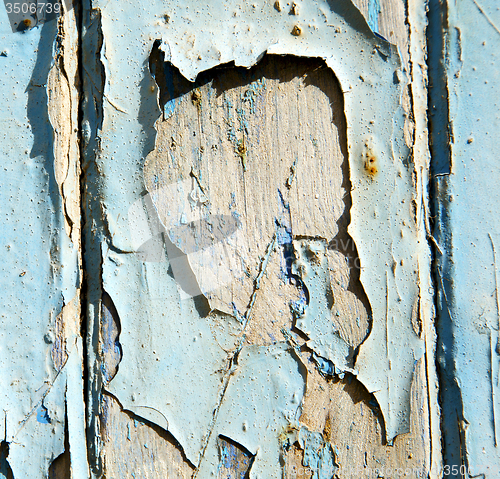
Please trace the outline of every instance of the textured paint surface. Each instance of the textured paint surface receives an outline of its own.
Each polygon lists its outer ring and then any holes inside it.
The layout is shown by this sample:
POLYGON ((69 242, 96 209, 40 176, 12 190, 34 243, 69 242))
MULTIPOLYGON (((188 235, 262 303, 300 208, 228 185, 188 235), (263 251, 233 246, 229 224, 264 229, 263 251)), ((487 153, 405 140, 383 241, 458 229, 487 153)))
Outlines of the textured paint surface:
MULTIPOLYGON (((500 8, 495 0, 472 0, 465 2, 448 2, 445 36, 445 83, 448 89, 450 126, 450 150, 446 152, 451 159, 451 174, 435 178, 437 224, 436 231, 439 248, 436 269, 436 279, 439 290, 439 361, 442 380, 443 420, 445 463, 450 466, 466 468, 471 477, 497 478, 500 470, 500 455, 498 449, 500 437, 499 374, 499 264, 500 224, 498 220, 499 184, 496 137, 500 123, 500 107, 498 99, 500 76, 498 45, 500 38, 500 8)), ((443 172, 440 162, 436 167, 437 173, 443 172)), ((452 471, 449 477, 461 477, 452 471)))
MULTIPOLYGON (((182 295, 169 268, 169 261, 143 261, 138 253, 137 223, 129 219, 145 189, 141 171, 146 155, 152 150, 155 134, 152 126, 159 115, 155 83, 148 71, 148 58, 157 39, 166 57, 189 81, 211 67, 234 60, 236 65, 252 66, 264 52, 323 58, 337 76, 344 91, 352 201, 350 233, 357 246, 361 263, 361 280, 372 309, 372 328, 352 368, 358 378, 376 397, 383 411, 388 441, 409 429, 410 390, 415 362, 422 356, 423 344, 413 326, 418 315, 418 257, 420 253, 413 207, 412 165, 403 135, 404 116, 400 101, 405 81, 396 49, 383 40, 374 36, 362 16, 350 3, 302 2, 297 15, 280 12, 269 3, 248 5, 227 1, 211 7, 197 1, 164 4, 95 3, 101 14, 103 43, 99 53, 104 71, 95 74, 92 82, 98 86, 105 79, 102 95, 103 125, 89 118, 91 135, 99 135, 99 150, 95 162, 101 177, 98 189, 108 241, 102 252, 103 287, 115 304, 121 324, 120 342, 124 353, 118 372, 108 387, 126 408, 168 429, 181 444, 189 460, 202 471, 214 471, 218 464, 216 436, 219 432, 257 454, 250 473, 257 478, 268 465, 270 477, 278 477, 279 443, 276 436, 297 413, 304 383, 300 363, 286 344, 254 349, 244 346, 237 357, 241 359, 241 375, 233 379, 227 353, 242 347, 232 339, 246 321, 233 312, 230 303, 219 306, 227 315, 200 313, 208 308, 204 296, 182 295), (251 419, 260 399, 251 395, 245 383, 253 373, 258 389, 265 392, 270 374, 280 378, 277 402, 264 414, 265 424, 279 420, 269 431, 251 419), (247 434, 225 422, 236 413, 230 407, 232 395, 239 400, 239 415, 248 417, 247 434), (161 381, 141 385, 146 370, 161 381), (202 382, 205 387, 197 398, 192 397, 191 390, 202 382), (220 337, 213 336, 209 322, 220 324, 220 337), (249 365, 262 363, 268 373, 254 371, 249 365), (282 367, 274 374, 277 357, 282 367)), ((340 351, 331 343, 335 332, 322 331, 319 303, 308 306, 320 316, 309 318, 309 330, 327 335, 311 341, 319 356, 335 362, 333 370, 346 370, 344 341, 338 341, 340 351)), ((145 195, 142 214, 134 214, 156 236, 161 232, 145 195)), ((274 246, 270 244, 260 249, 262 272, 274 246)), ((161 115, 165 121, 177 107, 173 99, 161 115)), ((247 166, 246 146, 240 143, 239 152, 244 170, 247 166)), ((198 219, 181 215, 174 224, 178 227, 198 219)), ((327 233, 321 229, 304 233, 327 240, 327 233)), ((326 287, 311 279, 311 292, 326 287)), ((167 232, 170 227, 159 213, 167 232)))
POLYGON ((73 47, 78 36, 73 17, 68 14, 64 20, 47 22, 23 33, 13 33, 3 7, 0 11, 0 68, 1 76, 0 105, 2 186, 0 191, 1 227, 1 286, 2 296, 0 316, 0 394, 2 454, 8 451, 0 470, 0 477, 8 476, 10 471, 16 479, 46 477, 52 461, 63 452, 66 426, 74 455, 74 477, 88 477, 85 448, 82 392, 81 347, 77 347, 80 277, 78 168, 76 150, 76 114, 78 91, 75 87, 76 57, 73 47), (62 61, 62 49, 68 53, 68 61, 62 61))
MULTIPOLYGON (((270 2, 249 5, 225 1, 215 6, 195 1, 138 5, 131 2, 99 2, 83 5, 83 51, 80 59, 75 48, 77 28, 71 15, 14 36, 4 16, 0 62, 6 80, 1 115, 4 138, 2 156, 7 181, 2 187, 4 290, 0 362, 10 375, 2 375, 4 421, 0 421, 0 477, 12 469, 15 477, 45 477, 52 461, 65 450, 71 453, 71 477, 89 477, 87 453, 94 477, 101 476, 99 420, 112 421, 109 412, 116 397, 123 408, 170 432, 201 479, 223 473, 231 465, 228 456, 238 448, 251 477, 279 477, 286 433, 293 430, 304 453, 302 461, 319 478, 330 478, 336 466, 334 449, 326 432, 299 425, 308 375, 296 336, 284 331, 285 341, 272 334, 254 346, 245 341, 250 314, 259 307, 258 290, 274 273, 276 252, 293 254, 294 264, 280 263, 281 275, 293 274, 303 288, 290 310, 319 371, 327 376, 353 374, 375 395, 384 415, 387 441, 409 430, 411 385, 416 362, 422 356, 427 296, 418 289, 428 288, 424 225, 422 177, 410 158, 404 135, 405 119, 402 105, 406 80, 396 48, 372 34, 361 14, 348 2, 303 1, 277 8, 270 2), (151 66, 170 61, 189 81, 205 70, 229 61, 250 68, 266 53, 322 58, 337 75, 344 93, 352 205, 350 231, 361 260, 361 281, 371 306, 371 331, 355 359, 352 344, 344 338, 342 327, 332 323, 332 252, 325 247, 334 234, 335 219, 323 214, 344 208, 322 197, 309 219, 308 205, 273 191, 280 204, 280 214, 272 218, 268 241, 254 245, 249 229, 242 232, 239 198, 233 197, 229 212, 210 211, 209 194, 200 171, 193 168, 166 192, 148 183, 148 161, 158 139, 155 121, 167 121, 184 107, 180 98, 172 98, 160 111, 162 78, 151 66), (85 345, 80 338, 80 213, 85 219, 84 243, 87 317, 85 345), (216 251, 220 258, 236 243, 240 251, 254 249, 242 261, 205 277, 216 251), (207 233, 191 243, 185 241, 191 228, 207 233), (82 85, 76 81, 75 62, 82 60, 82 85), (80 211, 80 180, 84 186, 85 210, 80 211), (84 406, 87 410, 88 450, 85 446, 84 406), (81 87, 83 118, 76 118, 81 87), (231 284, 247 276, 246 289, 231 284), (77 135, 84 155, 80 172, 77 135), (165 56, 153 62, 154 47, 165 56), (205 224, 200 212, 212 215, 205 224), (162 195, 174 198, 162 205, 162 195), (217 246, 206 239, 213 234, 217 246), (183 279, 187 266, 192 275, 183 279)), ((244 138, 230 138, 244 173, 252 173, 252 155, 244 138)), ((267 84, 252 82, 243 99, 246 111, 254 114, 267 84)), ((232 108, 234 133, 251 130, 242 109, 232 108)), ((292 192, 304 172, 294 160, 285 187, 292 192)), ((379 1, 370 2, 368 20, 373 30, 378 30, 379 1)), ((203 102, 197 89, 188 92, 188 102, 201 109, 203 102)))
POLYGON ((309 339, 307 345, 314 351, 316 355, 330 363, 331 367, 324 372, 332 376, 347 371, 353 372, 353 351, 335 328, 331 320, 331 311, 334 300, 330 279, 326 249, 326 242, 317 240, 296 240, 294 244, 295 254, 295 260, 291 271, 299 276, 307 289, 308 303, 301 314, 297 314, 295 327, 304 333, 309 339))

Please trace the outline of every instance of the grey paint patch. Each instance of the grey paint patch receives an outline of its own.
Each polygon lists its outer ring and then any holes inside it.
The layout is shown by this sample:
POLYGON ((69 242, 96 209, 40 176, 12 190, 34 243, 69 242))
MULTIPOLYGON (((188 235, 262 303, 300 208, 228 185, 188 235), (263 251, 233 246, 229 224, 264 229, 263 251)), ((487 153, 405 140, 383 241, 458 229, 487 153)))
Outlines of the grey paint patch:
MULTIPOLYGON (((257 455, 250 474, 257 478, 267 466, 266 477, 278 477, 279 444, 273 438, 299 408, 304 383, 295 358, 284 344, 268 349, 242 348, 240 379, 232 377, 228 354, 221 344, 234 344, 233 354, 241 343, 231 338, 229 325, 220 329, 221 338, 213 335, 208 318, 194 297, 181 298, 175 281, 169 273, 167 260, 144 264, 138 256, 128 218, 129 209, 140 199, 144 189, 141 167, 151 142, 150 132, 142 127, 160 118, 154 82, 148 71, 148 56, 155 40, 161 38, 166 61, 170 61, 191 81, 205 69, 234 60, 236 65, 251 67, 264 52, 323 58, 340 80, 345 97, 352 203, 349 233, 356 243, 361 263, 361 280, 373 310, 372 333, 361 347, 355 366, 360 380, 377 398, 383 411, 388 441, 409 428, 410 389, 415 361, 422 356, 423 342, 413 330, 412 319, 419 293, 418 259, 424 245, 418 243, 412 204, 414 189, 409 151, 403 139, 404 114, 400 104, 405 81, 396 48, 372 34, 360 13, 348 2, 339 3, 316 1, 302 2, 298 16, 280 12, 267 3, 222 2, 209 6, 204 1, 171 2, 166 13, 164 3, 95 2, 102 15, 103 48, 99 53, 105 72, 105 85, 102 97, 104 115, 96 166, 104 180, 98 188, 109 243, 103 250, 103 287, 115 303, 122 323, 123 360, 109 387, 124 407, 170 430, 183 447, 189 460, 203 471, 213 471, 217 466, 216 436, 220 432, 257 455), (256 400, 246 384, 251 375, 261 391, 268 387, 266 370, 275 371, 279 359, 281 366, 276 383, 281 399, 266 411, 261 411, 263 423, 249 421, 248 435, 226 422, 230 418, 252 417, 256 400), (191 391, 201 382, 206 386, 194 404, 191 391), (231 396, 241 404, 239 413, 229 407, 231 396), (162 381, 147 381, 143 371, 162 381), (256 372, 254 364, 267 365, 256 372), (293 390, 297 403, 290 403, 293 390), (143 109, 144 103, 157 108, 143 109), (264 424, 274 424, 270 432, 264 424)), ((322 315, 311 319, 310 329, 318 328, 322 315)), ((143 208, 150 225, 157 221, 143 208)), ((330 344, 322 354, 335 356, 330 344)), ((323 237, 321 230, 308 233, 323 237)), ((95 85, 102 80, 96 74, 95 85)))

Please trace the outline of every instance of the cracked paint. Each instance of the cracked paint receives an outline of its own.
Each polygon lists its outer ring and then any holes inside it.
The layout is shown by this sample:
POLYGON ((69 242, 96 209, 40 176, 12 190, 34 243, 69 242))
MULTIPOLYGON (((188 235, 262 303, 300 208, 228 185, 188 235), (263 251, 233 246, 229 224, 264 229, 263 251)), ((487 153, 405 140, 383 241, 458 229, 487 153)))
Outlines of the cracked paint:
POLYGON ((302 313, 297 315, 295 326, 310 339, 305 343, 323 360, 333 364, 329 367, 324 365, 321 369, 331 371, 330 375, 341 374, 346 371, 353 372, 353 350, 336 329, 331 319, 331 312, 334 301, 333 292, 330 283, 330 277, 328 265, 328 257, 326 253, 326 240, 302 239, 293 241, 296 258, 291 270, 300 277, 307 289, 308 304, 302 313))
MULTIPOLYGON (((266 53, 322 58, 337 77, 343 92, 352 205, 349 233, 357 248, 361 265, 360 279, 372 310, 371 330, 352 366, 346 359, 349 347, 327 323, 328 308, 314 301, 307 306, 311 350, 319 356, 336 363, 339 370, 355 370, 358 379, 376 396, 384 415, 387 441, 409 430, 410 392, 414 366, 423 353, 423 341, 414 330, 419 292, 419 258, 423 252, 413 208, 414 199, 413 166, 403 134, 404 118, 401 100, 406 81, 396 48, 372 33, 360 13, 347 1, 341 5, 318 1, 302 2, 293 16, 269 4, 243 5, 237 2, 223 2, 214 7, 196 1, 169 3, 167 23, 163 4, 95 3, 101 14, 103 42, 99 53, 105 74, 104 88, 96 94, 103 110, 102 125, 89 127, 100 138, 95 163, 101 179, 96 186, 107 232, 102 252, 103 287, 115 304, 122 328, 119 340, 124 354, 116 375, 106 387, 119 399, 123 407, 169 430, 181 445, 189 461, 201 471, 214 471, 218 465, 216 440, 220 432, 256 455, 250 475, 258 478, 268 466, 266 477, 278 477, 279 444, 273 439, 298 413, 304 382, 290 346, 280 341, 269 347, 246 346, 244 335, 268 260, 276 251, 276 221, 271 217, 264 230, 248 223, 236 185, 233 192, 218 191, 213 181, 206 190, 208 170, 202 160, 208 149, 192 140, 194 124, 187 123, 182 137, 162 138, 163 129, 151 130, 155 122, 176 122, 184 112, 202 116, 207 100, 201 88, 188 95, 190 83, 179 79, 178 94, 162 100, 161 62, 170 62, 190 82, 212 67, 232 61, 238 66, 251 67, 266 53), (185 290, 183 295, 163 243, 181 238, 170 232, 200 220, 207 213, 240 219, 235 223, 239 238, 222 244, 221 258, 239 259, 213 292, 207 289, 215 281, 201 277, 208 269, 181 240, 180 256, 188 265, 201 296, 185 290), (268 375, 251 369, 255 363, 266 365, 275 379, 279 400, 262 413, 266 421, 278 421, 269 432, 258 422, 249 420, 247 433, 227 423, 228 417, 252 416, 262 397, 253 396, 247 384, 250 375, 265 392, 268 375), (159 243, 154 261, 144 261, 140 248, 146 238, 136 232, 149 230, 159 243), (176 190, 174 203, 162 203, 162 191, 171 184, 176 190), (163 59, 152 61, 149 57, 159 38, 163 59), (199 161, 193 165, 180 160, 197 151, 199 161), (190 393, 202 382, 205 388, 196 399, 190 393), (231 375, 237 359, 242 361, 239 376, 231 375), (130 35, 130 9, 134 9, 134 35, 130 35), (159 148, 169 143, 168 164, 159 148), (130 220, 133 209, 145 228, 130 220), (238 413, 230 406, 232 397, 240 403, 238 413), (214 322, 220 326, 215 337, 210 324, 214 322), (231 325, 231 315, 243 326, 231 325), (225 256, 228 245, 235 253, 225 256)), ((340 215, 344 205, 328 203, 328 194, 319 195, 303 181, 306 166, 292 157, 279 177, 290 180, 267 197, 279 206, 287 192, 293 237, 311 236, 325 242, 338 234, 330 212, 340 215), (295 196, 300 189, 309 197, 318 196, 318 207, 309 213, 295 196)), ((241 100, 224 93, 219 97, 233 117, 226 140, 235 163, 233 175, 242 175, 259 186, 257 162, 252 156, 254 132, 248 119, 268 90, 265 83, 255 83, 241 100)), ((318 269, 319 279, 304 280, 314 299, 328 290, 326 268, 318 269)), ((102 73, 88 73, 96 86, 102 81, 102 73)), ((323 178, 334 178, 340 188, 342 175, 327 173, 323 178)), ((306 148, 315 152, 319 142, 313 137, 306 148)), ((226 148, 225 143, 210 149, 226 148)))
MULTIPOLYGON (((444 28, 445 60, 439 72, 443 77, 449 102, 449 120, 450 142, 441 154, 451 160, 447 171, 440 170, 440 162, 436 166, 434 207, 437 218, 435 230, 437 256, 436 267, 436 281, 438 288, 438 310, 440 318, 438 332, 438 364, 442 383, 441 398, 449 406, 443 409, 444 457, 445 464, 466 470, 470 477, 497 478, 500 465, 498 450, 499 423, 498 392, 499 357, 497 344, 499 335, 498 270, 498 248, 500 237, 497 208, 499 178, 497 164, 495 132, 500 118, 497 94, 499 87, 498 49, 500 14, 497 1, 472 0, 467 2, 448 2, 443 21, 444 28)), ((439 129, 433 129, 433 138, 440 134, 439 129)))
MULTIPOLYGON (((281 435, 299 422, 307 375, 298 350, 305 347, 323 373, 331 376, 351 372, 377 399, 384 416, 387 441, 409 430, 410 389, 415 365, 421 356, 430 328, 430 308, 425 177, 427 145, 417 136, 415 164, 405 143, 402 98, 406 80, 396 48, 374 34, 351 2, 307 1, 289 4, 223 2, 212 7, 195 0, 166 5, 98 2, 82 7, 84 44, 82 72, 77 72, 77 27, 72 13, 13 37, 5 20, 0 61, 13 73, 6 83, 1 119, 6 119, 3 144, 14 145, 13 151, 1 151, 9 186, 1 192, 7 227, 2 230, 5 258, 2 280, 8 297, 2 305, 1 366, 10 373, 2 378, 4 421, 0 421, 0 475, 11 469, 15 477, 44 477, 53 459, 70 447, 72 476, 89 477, 88 451, 94 477, 101 475, 99 421, 103 385, 125 408, 169 431, 179 443, 196 476, 207 477, 220 471, 221 438, 229 438, 253 456, 249 477, 281 477, 281 435), (297 82, 299 108, 284 137, 294 135, 304 144, 296 151, 281 145, 283 157, 263 160, 268 120, 256 125, 276 79, 250 81, 244 94, 217 84, 217 73, 207 71, 234 61, 237 68, 258 65, 265 54, 317 60, 316 67, 327 69, 345 97, 340 120, 331 113, 328 98, 307 71, 297 82), (347 158, 351 191, 349 237, 359 254, 361 283, 371 310, 369 334, 356 356, 334 314, 336 300, 330 246, 337 236, 347 203, 327 191, 344 191, 342 158, 347 158), (272 306, 296 325, 269 325, 265 335, 251 333, 257 318, 267 315, 262 302, 271 287, 288 291, 272 306), (81 256, 80 197, 85 198, 86 325, 85 345, 80 337, 81 256), (227 117, 221 141, 207 146, 197 139, 213 126, 202 117, 208 104, 217 104, 227 117), (301 114, 315 105, 302 103, 306 97, 329 107, 318 111, 318 120, 333 124, 331 138, 320 138, 314 131, 326 131, 323 124, 302 125, 301 114), (187 113, 198 119, 170 138, 164 133, 187 113), (217 169, 225 163, 230 174, 217 184, 217 169), (260 173, 278 162, 273 182, 260 173), (25 460, 27 442, 36 449, 28 465, 25 460), (79 74, 88 93, 80 103, 79 74), (324 153, 336 148, 342 153, 333 159, 324 153), (24 359, 26 341, 35 346, 24 359), (85 166, 79 165, 80 142, 85 166), (176 68, 178 85, 170 85, 176 68), (313 209, 304 198, 317 200, 313 209), (310 170, 322 172, 311 180, 310 170)), ((330 477, 335 466, 333 447, 319 433, 300 427, 298 437, 306 465, 319 477, 330 477)), ((496 326, 479 324, 488 333, 494 444, 496 448, 496 326)), ((460 27, 450 33, 451 70, 457 79, 465 68, 460 27)), ((495 18, 484 5, 472 0, 475 7, 497 33, 495 18)), ((425 79, 413 71, 415 103, 425 90, 425 79)), ((370 1, 369 24, 377 31, 379 1, 370 1)), ((416 117, 416 134, 425 134, 422 110, 416 117)), ((496 279, 495 231, 489 235, 496 279)))
POLYGON ((2 226, 0 230, 2 253, 2 289, 0 350, 1 378, 0 406, 2 413, 0 432, 3 459, 8 465, 2 465, 0 477, 46 477, 52 463, 65 449, 65 435, 68 430, 74 477, 86 477, 88 473, 85 444, 81 340, 79 336, 81 262, 80 242, 79 171, 77 137, 77 109, 78 99, 76 59, 77 32, 74 15, 69 13, 56 21, 44 23, 19 35, 11 33, 6 13, 2 10, 0 48, 5 54, 0 57, 4 74, 1 105, 3 182, 1 192, 2 226))
POLYGON ((410 41, 410 67, 411 81, 410 85, 413 108, 414 127, 413 156, 415 164, 416 208, 416 217, 418 240, 420 247, 418 260, 419 282, 419 318, 421 325, 421 334, 425 343, 425 357, 428 392, 428 405, 430 417, 430 477, 438 477, 442 470, 442 451, 440 410, 438 402, 438 380, 435 362, 432 358, 436 358, 436 331, 434 326, 435 310, 435 292, 431 269, 432 259, 430 243, 433 239, 429 218, 431 209, 428 191, 430 181, 431 159, 431 148, 429 144, 429 110, 431 99, 428 88, 429 78, 428 68, 429 48, 426 35, 430 28, 428 18, 421 9, 421 5, 418 1, 410 0, 408 4, 408 18, 410 41))

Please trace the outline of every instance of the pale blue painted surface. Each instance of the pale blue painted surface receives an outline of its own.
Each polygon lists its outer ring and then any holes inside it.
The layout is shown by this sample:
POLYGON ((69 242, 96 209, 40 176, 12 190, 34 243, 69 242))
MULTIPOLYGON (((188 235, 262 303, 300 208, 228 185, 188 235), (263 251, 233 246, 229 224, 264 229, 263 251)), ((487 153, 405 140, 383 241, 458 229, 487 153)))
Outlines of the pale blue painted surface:
POLYGON ((369 0, 368 7, 368 24, 372 30, 377 33, 379 32, 379 24, 378 26, 379 15, 381 11, 380 0, 369 0))
POLYGON ((56 22, 50 22, 23 33, 12 33, 3 5, 0 11, 0 71, 2 86, 0 90, 0 161, 2 172, 0 195, 0 288, 2 295, 0 306, 0 437, 9 444, 8 462, 16 479, 45 477, 52 460, 63 452, 66 378, 64 373, 58 374, 52 361, 51 353, 55 338, 55 321, 63 306, 74 297, 78 281, 76 251, 66 235, 60 197, 54 174, 53 135, 48 116, 47 76, 52 64, 55 51, 56 22))
MULTIPOLYGON (((230 340, 242 325, 235 318, 215 316, 208 319, 224 326, 214 339, 208 324, 200 324, 199 305, 192 299, 180 300, 174 279, 168 273, 168 261, 148 265, 134 256, 127 213, 144 191, 141 166, 154 141, 154 122, 160 114, 147 63, 154 40, 162 38, 167 55, 189 78, 217 63, 233 59, 249 67, 263 51, 324 56, 339 77, 346 93, 352 176, 359 183, 354 198, 352 233, 366 268, 362 276, 376 319, 391 311, 385 327, 397 332, 391 340, 375 328, 364 354, 374 363, 358 376, 376 392, 380 403, 398 407, 401 414, 392 420, 387 406, 384 413, 392 435, 407 427, 409 381, 422 344, 411 333, 411 323, 401 326, 396 319, 409 318, 416 296, 414 266, 415 237, 411 225, 406 231, 399 221, 410 216, 411 187, 407 151, 400 136, 403 118, 399 105, 402 86, 397 55, 386 43, 375 39, 351 6, 332 12, 326 2, 319 7, 345 33, 338 38, 318 22, 320 33, 300 40, 289 36, 290 25, 283 23, 282 40, 262 35, 246 50, 241 40, 225 46, 210 32, 197 31, 202 59, 197 64, 174 41, 176 31, 159 24, 165 6, 161 2, 145 5, 103 2, 103 28, 97 20, 89 21, 85 55, 95 55, 100 32, 105 40, 100 56, 105 72, 104 94, 86 85, 98 108, 87 108, 83 127, 88 157, 101 145, 96 164, 104 177, 89 174, 91 189, 105 208, 104 226, 95 208, 93 221, 101 228, 90 247, 87 266, 99 275, 102 260, 103 286, 113 299, 122 320, 124 361, 110 388, 128 408, 173 432, 191 461, 197 464, 204 445, 208 447, 202 470, 211 471, 217 466, 215 436, 223 433, 255 453, 261 443, 271 445, 258 458, 253 474, 276 474, 273 452, 279 449, 274 432, 296 420, 303 391, 303 370, 292 348, 282 343, 273 348, 242 348, 240 379, 228 383, 227 401, 222 402, 219 377, 207 378, 224 365, 226 349, 239 347, 230 340), (287 412, 270 435, 256 418, 248 420, 255 406, 268 401, 265 388, 259 397, 248 385, 254 378, 264 387, 272 376, 283 388, 268 417, 276 419, 276 410, 287 412), (379 155, 383 171, 390 171, 387 182, 363 183, 361 166, 368 147, 379 155), (396 391, 389 391, 390 369, 384 365, 390 351, 406 377, 391 377, 396 391), (391 257, 409 259, 409 264, 392 275, 391 257), (194 402, 184 399, 202 381, 206 392, 194 402), (363 45, 379 53, 364 57, 353 54, 363 45), (167 378, 173 400, 165 395, 166 383, 150 379, 167 378), (397 357, 409 341, 411 348, 406 358, 397 357), (364 243, 364 236, 380 240, 376 245, 364 243), (206 45, 218 45, 221 58, 206 45), (213 407, 219 407, 219 418, 212 418, 213 407), (208 430, 215 431, 212 439, 203 437, 208 430), (373 199, 389 208, 375 208, 373 199), (395 241, 404 230, 407 240, 395 241), (386 353, 374 353, 383 343, 386 353)), ((7 410, 7 432, 0 419, 0 437, 11 443, 8 460, 16 477, 44 477, 51 460, 63 450, 65 390, 69 383, 77 407, 73 419, 83 410, 78 402, 79 364, 74 364, 69 380, 61 373, 48 395, 40 386, 56 377, 50 357, 54 318, 73 297, 78 283, 75 249, 65 234, 61 203, 53 172, 52 131, 47 115, 46 78, 54 56, 55 22, 21 34, 13 34, 2 9, 0 39, 2 166, 4 174, 0 191, 2 280, 0 359, 2 366, 0 408, 7 410), (33 451, 29 465, 24 459, 28 442, 33 451), (18 425, 29 415, 23 429, 18 425)), ((451 175, 437 178, 438 223, 437 238, 444 253, 437 263, 437 285, 440 290, 440 331, 446 464, 460 466, 462 458, 472 474, 498 477, 500 464, 495 432, 498 440, 499 309, 497 284, 500 236, 497 208, 499 177, 496 156, 496 138, 500 122, 497 96, 500 89, 498 54, 500 12, 494 0, 472 0, 450 4, 446 67, 453 134, 451 175)), ((253 27, 267 24, 258 13, 245 13, 253 27)), ((94 86, 101 84, 99 67, 86 69, 94 86)), ((230 9, 222 8, 221 23, 232 21, 230 9)), ((172 10, 190 15, 189 9, 174 2, 172 10)), ((378 1, 370 2, 374 31, 378 1)), ((100 285, 90 283, 89 295, 97 295, 100 285)), ((0 476, 6 474, 4 458, 0 458, 0 476)), ((318 350, 323 356, 335 357, 335 353, 318 350)), ((176 110, 172 101, 166 115, 176 110)), ((91 300, 89 310, 98 319, 91 300)), ((307 13, 316 21, 313 9, 307 13)))
MULTIPOLYGON (((148 58, 156 39, 160 39, 166 57, 187 79, 194 80, 197 74, 219 64, 234 60, 237 65, 252 66, 264 52, 323 57, 338 77, 345 93, 353 203, 349 232, 357 244, 362 266, 361 280, 370 301, 374 318, 372 331, 352 369, 381 403, 389 439, 409 429, 410 388, 415 361, 422 356, 422 343, 412 328, 412 312, 418 296, 417 260, 419 249, 412 211, 412 169, 403 135, 404 116, 400 103, 404 80, 397 49, 373 35, 360 13, 349 2, 337 3, 313 1, 300 5, 300 21, 305 31, 299 38, 291 34, 296 18, 276 11, 271 4, 253 6, 230 1, 213 4, 194 0, 170 2, 166 13, 164 3, 98 2, 95 6, 101 8, 103 44, 100 54, 105 82, 103 96, 95 92, 98 111, 102 104, 102 124, 89 116, 90 136, 99 137, 96 165, 100 175, 92 188, 103 207, 102 286, 114 302, 120 318, 123 357, 117 374, 108 387, 125 408, 168 429, 180 443, 190 461, 200 467, 200 478, 217 469, 216 434, 223 434, 257 455, 251 470, 252 477, 280 477, 278 431, 298 418, 304 383, 300 362, 286 343, 279 343, 273 348, 254 348, 231 342, 230 330, 237 332, 248 319, 216 314, 203 318, 194 299, 181 297, 169 269, 169 260, 145 262, 135 252, 134 237, 140 229, 158 234, 157 220, 146 205, 129 220, 145 190, 142 171, 145 156, 153 147, 155 121, 160 117, 154 81, 148 70, 148 58), (283 393, 263 411, 260 403, 268 400, 248 388, 245 381, 252 376, 257 391, 267 391, 270 373, 283 393), (232 355, 239 351, 236 378, 220 376, 228 348, 232 355), (380 175, 367 176, 365 163, 374 155, 380 175), (216 340, 210 333, 207 320, 222 325, 222 333, 216 340), (256 362, 263 365, 257 372, 249 366, 256 362), (193 39, 186 48, 185 35, 193 39)), ((318 353, 339 362, 339 371, 346 370, 345 352, 335 352, 335 345, 325 344, 336 336, 330 331, 318 335, 318 353)), ((322 312, 323 306, 309 304, 310 322, 314 323, 313 311, 322 312)), ((89 84, 101 85, 101 72, 96 69, 89 84)), ((310 278, 312 290, 325 291, 325 285, 315 285, 310 278)), ((171 101, 165 114, 171 115, 176 106, 171 101)), ((181 225, 185 213, 175 210, 181 225)), ((319 323, 310 325, 313 331, 323 328, 319 323)), ((96 52, 88 50, 83 55, 95 56, 96 52)))
POLYGON ((498 165, 498 135, 500 128, 500 65, 499 60, 500 28, 500 6, 496 0, 449 1, 449 27, 446 33, 446 77, 448 86, 451 139, 451 175, 436 178, 437 226, 438 241, 444 254, 438 255, 436 278, 439 294, 440 315, 438 321, 440 338, 439 359, 443 381, 442 387, 445 453, 445 464, 451 466, 465 465, 471 477, 497 478, 500 474, 500 423, 499 366, 500 361, 498 285, 500 241, 500 222, 498 208, 500 201, 500 175, 498 165))

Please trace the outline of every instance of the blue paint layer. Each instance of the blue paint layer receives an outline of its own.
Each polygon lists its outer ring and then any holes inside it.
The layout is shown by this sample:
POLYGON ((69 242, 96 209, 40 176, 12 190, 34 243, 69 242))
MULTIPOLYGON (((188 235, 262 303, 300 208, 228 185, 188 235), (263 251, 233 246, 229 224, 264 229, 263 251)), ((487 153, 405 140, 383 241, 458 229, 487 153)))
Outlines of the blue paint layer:
MULTIPOLYGON (((448 92, 450 128, 451 133, 449 145, 433 158, 436 172, 442 167, 441 157, 451 154, 451 175, 435 178, 436 237, 439 244, 435 271, 438 290, 438 356, 442 385, 443 422, 445 465, 466 468, 470 476, 498 477, 500 458, 498 451, 500 437, 499 348, 500 315, 499 280, 500 223, 498 217, 500 173, 498 167, 497 138, 500 125, 500 68, 498 44, 500 39, 500 11, 496 0, 472 0, 465 2, 449 2, 445 24, 445 69, 448 92)), ((452 470, 449 477, 461 477, 452 470)), ((432 8, 440 8, 434 2, 432 8)))
POLYGON ((299 432, 298 436, 299 444, 304 449, 303 465, 309 468, 313 472, 312 479, 331 479, 338 470, 338 466, 335 461, 335 454, 332 446, 329 442, 325 441, 321 433, 314 432, 310 432, 306 427, 302 427, 299 432))
POLYGON ((379 25, 378 23, 379 19, 379 15, 381 12, 380 0, 369 0, 368 5, 368 24, 374 33, 379 33, 379 25))
POLYGON ((0 307, 0 409, 3 413, 0 422, 0 436, 4 441, 2 447, 4 458, 10 465, 14 477, 45 477, 52 460, 64 450, 66 375, 56 370, 52 353, 63 348, 56 340, 56 319, 63 309, 75 296, 78 283, 77 244, 73 245, 65 232, 63 204, 56 178, 54 150, 54 133, 49 114, 49 77, 59 46, 57 40, 58 22, 49 22, 19 34, 12 33, 5 10, 1 8, 0 13, 0 68, 2 74, 2 87, 0 91, 0 162, 2 170, 2 185, 0 189, 0 288, 2 295, 0 307), (50 416, 51 427, 46 426, 50 416))
POLYGON ((42 404, 43 405, 40 405, 37 411, 37 420, 39 423, 46 424, 50 424, 51 422, 48 412, 47 408, 42 404))

